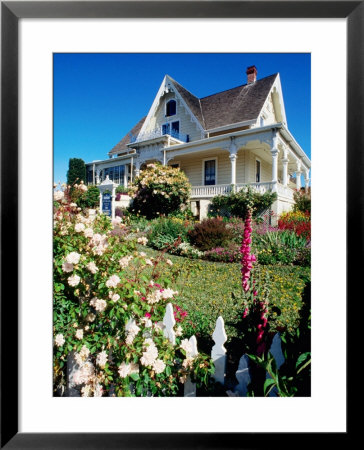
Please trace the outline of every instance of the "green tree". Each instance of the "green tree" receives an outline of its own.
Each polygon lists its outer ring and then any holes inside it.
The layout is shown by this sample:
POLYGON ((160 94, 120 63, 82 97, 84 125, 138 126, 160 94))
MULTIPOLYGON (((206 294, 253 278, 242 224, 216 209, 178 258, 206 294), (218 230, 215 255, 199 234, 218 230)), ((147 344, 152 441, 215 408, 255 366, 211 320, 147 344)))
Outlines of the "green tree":
POLYGON ((68 185, 72 185, 75 183, 80 183, 81 181, 85 182, 86 180, 86 168, 84 160, 79 158, 70 158, 69 161, 69 168, 67 172, 67 183, 68 185))

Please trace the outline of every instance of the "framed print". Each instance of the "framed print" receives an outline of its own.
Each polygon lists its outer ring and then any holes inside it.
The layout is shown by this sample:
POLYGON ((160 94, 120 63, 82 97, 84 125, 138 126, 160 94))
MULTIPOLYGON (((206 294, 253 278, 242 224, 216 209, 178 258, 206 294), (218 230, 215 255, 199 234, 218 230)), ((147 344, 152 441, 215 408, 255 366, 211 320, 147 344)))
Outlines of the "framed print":
MULTIPOLYGON (((331 437, 346 444, 352 436, 347 386, 348 343, 347 336, 348 298, 358 291, 362 266, 353 255, 353 247, 361 252, 362 210, 363 84, 364 2, 187 1, 35 2, 1 1, 1 340, 1 447, 8 448, 229 448, 290 447, 296 443, 331 437), (85 184, 73 184, 80 194, 94 184, 98 185, 91 207, 111 216, 115 228, 110 239, 122 239, 114 202, 124 202, 129 186, 142 170, 158 170, 156 159, 174 173, 187 174, 197 200, 190 211, 203 223, 204 199, 209 192, 220 194, 238 193, 239 184, 269 185, 273 192, 288 192, 291 174, 298 192, 312 180, 312 387, 309 393, 286 399, 253 395, 240 399, 232 387, 229 395, 188 398, 152 398, 165 379, 149 382, 147 396, 132 395, 142 391, 138 363, 148 368, 150 378, 165 371, 170 348, 162 359, 151 353, 145 329, 141 362, 126 353, 114 367, 124 382, 125 398, 112 398, 122 387, 108 382, 70 391, 73 367, 61 350, 67 337, 50 304, 54 262, 59 270, 58 288, 80 295, 80 256, 70 244, 63 255, 52 257, 53 229, 60 217, 52 213, 53 193, 49 186, 57 181, 51 149, 58 145, 58 123, 73 114, 74 131, 86 126, 79 120, 83 109, 100 107, 84 99, 95 100, 97 93, 91 89, 87 79, 98 76, 98 66, 107 67, 107 59, 119 54, 131 56, 120 60, 119 77, 131 92, 142 91, 153 74, 153 63, 136 55, 158 55, 160 61, 172 55, 185 55, 182 71, 191 72, 204 64, 206 55, 227 72, 245 71, 244 87, 259 86, 259 66, 240 67, 237 59, 220 60, 220 55, 287 55, 287 68, 296 66, 294 91, 305 96, 298 61, 288 55, 309 55, 312 108, 302 113, 312 127, 312 166, 286 125, 280 82, 272 78, 266 92, 272 92, 271 101, 257 106, 257 115, 224 123, 222 108, 236 103, 230 84, 213 92, 220 97, 206 94, 195 97, 168 74, 157 92, 150 95, 146 119, 132 124, 127 143, 122 140, 100 161, 85 161, 85 184), (249 143, 249 133, 263 133, 257 152, 249 143), (244 160, 244 176, 240 171, 242 145, 251 151, 251 160, 244 160), (58 108, 67 97, 79 103, 80 109, 58 108), (107 385, 108 398, 74 398, 98 391, 104 394, 107 385), (210 151, 215 142, 226 138, 229 142, 219 143, 227 155, 210 151), (55 330, 56 377, 52 372, 53 338, 52 323, 55 330), (192 161, 188 152, 198 142, 199 161, 192 161), (68 382, 60 381, 55 390, 53 382, 63 370, 68 382), (156 144, 169 142, 155 159, 156 144), (152 127, 160 105, 160 123, 152 127), (190 111, 187 130, 183 113, 190 111), (141 135, 149 147, 142 150, 141 135), (80 55, 88 62, 81 68, 80 55), (273 114, 281 120, 268 122, 273 114), (94 63, 93 57, 98 54, 101 62, 94 63), (271 132, 270 123, 280 122, 271 132), (210 153, 203 147, 207 138, 210 153), (151 157, 140 158, 141 150, 151 157), (237 123, 231 131, 227 124, 237 123)), ((67 324, 73 335, 69 343, 83 367, 81 341, 92 328, 91 353, 98 354, 95 364, 108 371, 116 357, 109 352, 120 338, 117 334, 99 346, 95 316, 124 296, 135 300, 134 317, 141 313, 145 327, 149 319, 158 321, 161 332, 160 345, 175 344, 174 324, 185 312, 171 302, 160 318, 156 312, 159 298, 173 299, 172 281, 147 280, 143 291, 135 290, 131 278, 125 278, 121 292, 119 275, 110 274, 105 284, 98 282, 87 312, 81 299, 76 313, 89 318, 87 326, 75 318, 67 324)), ((95 278, 105 248, 90 224, 77 216, 82 223, 71 225, 82 239, 95 239, 84 247, 95 257, 84 265, 95 278)), ((146 249, 139 247, 148 241, 137 226, 135 233, 136 256, 147 269, 155 263, 146 249)), ((192 366, 194 342, 177 339, 187 368, 192 366)), ((224 349, 224 326, 230 326, 227 320, 216 322, 214 343, 224 349)), ((94 142, 77 142, 76 135, 64 136, 64 147, 87 147, 90 155, 94 142)), ((106 101, 104 121, 98 125, 107 128, 119 106, 106 101)), ((141 329, 132 321, 127 323, 130 344, 141 329)), ((127 270, 129 259, 123 252, 114 255, 120 268, 127 270)), ((181 378, 194 391, 189 371, 168 376, 181 378)), ((243 247, 243 275, 251 275, 243 247)), ((117 83, 111 74, 98 83, 117 83)), ((201 359, 198 369, 200 374, 209 363, 201 359)), ((208 85, 208 74, 205 70, 200 83, 208 85)), ((264 377, 265 392, 274 385, 264 377)), ((162 193, 167 203, 173 193, 162 193)), ((149 210, 144 215, 158 222, 149 210)), ((111 315, 107 326, 115 329, 111 315)), ((68 233, 60 227, 59 237, 68 233)), ((64 191, 56 191, 60 201, 64 191)), ((201 322, 209 315, 205 309, 201 322)), ((244 215, 244 229, 249 228, 244 215)))

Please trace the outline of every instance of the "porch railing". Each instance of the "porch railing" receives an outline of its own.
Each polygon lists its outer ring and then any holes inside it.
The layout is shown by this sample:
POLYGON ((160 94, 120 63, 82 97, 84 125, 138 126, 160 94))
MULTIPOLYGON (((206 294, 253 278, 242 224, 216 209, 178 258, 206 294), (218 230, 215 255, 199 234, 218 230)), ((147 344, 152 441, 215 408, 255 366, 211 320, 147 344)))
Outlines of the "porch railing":
MULTIPOLYGON (((264 182, 260 183, 239 183, 235 185, 236 193, 243 189, 247 187, 251 187, 256 191, 260 193, 271 192, 277 183, 277 192, 279 196, 283 196, 289 199, 293 199, 293 191, 288 187, 284 186, 279 183, 269 182, 264 182)), ((198 186, 193 186, 191 190, 191 198, 211 198, 218 195, 226 195, 231 192, 233 188, 231 184, 222 184, 220 185, 198 186)))
POLYGON ((197 186, 193 186, 191 192, 191 197, 195 198, 204 197, 214 197, 214 196, 227 194, 232 191, 231 190, 232 188, 230 184, 226 184, 228 185, 219 185, 197 186))
POLYGON ((273 190, 274 184, 273 182, 257 182, 253 183, 241 184, 240 183, 236 185, 236 190, 237 192, 244 188, 248 187, 248 186, 252 188, 256 191, 260 193, 270 192, 273 190))

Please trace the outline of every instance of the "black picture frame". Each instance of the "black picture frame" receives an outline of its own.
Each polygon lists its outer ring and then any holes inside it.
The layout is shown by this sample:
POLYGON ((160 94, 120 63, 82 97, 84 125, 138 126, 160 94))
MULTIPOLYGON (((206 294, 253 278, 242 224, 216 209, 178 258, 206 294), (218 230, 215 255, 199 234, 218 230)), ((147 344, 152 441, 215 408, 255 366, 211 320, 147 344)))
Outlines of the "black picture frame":
MULTIPOLYGON (((18 276, 18 188, 13 181, 18 179, 18 25, 20 18, 227 18, 346 18, 347 22, 347 187, 347 299, 361 291, 360 281, 363 273, 363 263, 354 257, 354 250, 362 257, 363 241, 362 243, 364 193, 361 178, 364 166, 364 1, 173 1, 173 8, 165 8, 164 1, 64 1, 51 2, 43 1, 1 1, 1 8, 1 331, 1 448, 14 449, 132 449, 151 448, 160 449, 209 448, 214 449, 237 448, 291 448, 297 445, 312 445, 312 438, 316 444, 320 441, 327 445, 329 435, 316 432, 314 437, 308 433, 185 433, 118 433, 60 433, 18 433, 18 404, 19 398, 17 388, 18 358, 18 324, 8 318, 16 319, 18 312, 17 296, 18 276)), ((336 444, 347 446, 353 435, 353 409, 347 408, 347 432, 329 434, 336 444)), ((351 311, 347 302, 348 318, 351 311)))

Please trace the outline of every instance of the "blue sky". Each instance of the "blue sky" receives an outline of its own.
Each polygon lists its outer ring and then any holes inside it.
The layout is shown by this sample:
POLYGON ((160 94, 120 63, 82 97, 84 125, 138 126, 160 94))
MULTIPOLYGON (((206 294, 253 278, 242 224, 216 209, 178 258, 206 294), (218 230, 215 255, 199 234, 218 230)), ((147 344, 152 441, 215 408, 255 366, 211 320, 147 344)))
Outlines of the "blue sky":
POLYGON ((202 97, 246 83, 246 68, 251 65, 256 65, 258 72, 258 79, 279 72, 281 79, 289 130, 309 157, 311 157, 311 71, 310 54, 287 53, 283 54, 207 53, 171 54, 166 53, 130 54, 98 54, 54 54, 54 182, 65 182, 69 158, 82 158, 86 163, 98 159, 107 159, 109 150, 122 139, 139 120, 147 114, 165 74, 168 74, 197 97, 202 97))

